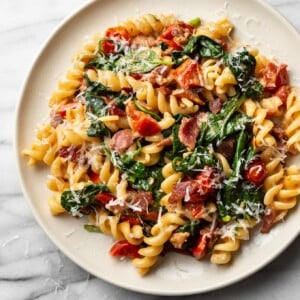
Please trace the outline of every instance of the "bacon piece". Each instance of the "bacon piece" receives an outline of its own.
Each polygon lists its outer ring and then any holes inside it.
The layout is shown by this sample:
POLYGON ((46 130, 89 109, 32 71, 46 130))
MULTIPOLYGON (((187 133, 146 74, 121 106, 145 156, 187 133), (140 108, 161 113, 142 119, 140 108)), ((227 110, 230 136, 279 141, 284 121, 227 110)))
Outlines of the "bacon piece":
POLYGON ((159 38, 159 40, 167 40, 172 41, 177 45, 185 45, 188 41, 189 37, 192 33, 194 29, 191 25, 185 23, 180 21, 179 21, 164 29, 159 38))
POLYGON ((158 90, 164 95, 168 95, 172 93, 172 90, 169 88, 164 86, 160 86, 157 90, 158 90))
POLYGON ((290 92, 290 86, 286 85, 281 86, 277 91, 276 90, 275 96, 279 97, 284 105, 286 104, 287 98, 290 92))
POLYGON ((66 159, 71 161, 75 163, 79 161, 81 154, 80 149, 77 147, 72 145, 72 146, 67 147, 63 147, 58 150, 57 154, 58 156, 66 159))
POLYGON ((115 105, 112 105, 108 107, 108 111, 110 115, 116 115, 121 117, 126 116, 126 115, 125 111, 121 109, 114 104, 115 105))
POLYGON ((148 208, 153 202, 153 193, 151 192, 144 192, 143 191, 139 192, 133 193, 133 198, 131 202, 130 203, 131 205, 136 207, 136 208, 135 212, 139 214, 145 214, 148 212, 148 208))
POLYGON ((175 96, 182 97, 184 97, 200 105, 204 106, 205 104, 205 102, 201 99, 200 98, 197 93, 191 90, 179 89, 175 89, 172 94, 175 96))
POLYGON ((132 37, 131 43, 131 47, 134 49, 138 49, 140 47, 150 47, 154 45, 155 41, 154 37, 149 35, 139 34, 138 35, 133 38, 132 37))
POLYGON ((219 184, 221 180, 221 176, 220 175, 214 168, 207 166, 205 166, 202 171, 199 172, 195 178, 195 179, 199 186, 199 190, 198 191, 201 196, 206 196, 213 195, 218 187, 219 184))
POLYGON ((265 90, 270 91, 274 91, 284 85, 286 85, 289 83, 289 79, 287 69, 287 65, 283 64, 279 66, 278 66, 271 62, 269 62, 266 66, 263 71, 263 75, 265 90))
POLYGON ((263 218, 262 228, 261 229, 261 233, 267 233, 269 232, 271 228, 274 223, 276 216, 276 212, 274 208, 268 208, 263 218))
POLYGON ((61 114, 56 112, 52 111, 50 115, 50 125, 54 128, 55 128, 60 124, 64 122, 63 117, 62 119, 61 114))
POLYGON ((219 113, 221 111, 223 104, 222 100, 219 98, 214 99, 213 101, 209 101, 209 108, 212 113, 215 114, 219 113))
POLYGON ((199 189, 200 187, 198 182, 194 180, 187 180, 189 181, 185 181, 177 183, 174 187, 170 196, 169 201, 170 204, 174 204, 183 200, 185 201, 183 202, 192 202, 190 203, 200 202, 206 200, 206 197, 200 194, 199 189))
POLYGON ((183 118, 179 128, 179 130, 178 134, 180 142, 191 149, 195 148, 196 141, 198 136, 200 132, 200 127, 199 127, 197 122, 197 118, 194 117, 189 119, 187 118, 183 118))
POLYGON ((176 232, 175 234, 174 232, 170 239, 170 241, 174 248, 178 249, 182 249, 183 245, 187 240, 190 235, 190 233, 188 232, 176 232))
POLYGON ((221 141, 221 142, 218 146, 217 151, 220 153, 230 162, 232 161, 234 156, 235 152, 236 139, 233 137, 229 137, 225 139, 221 141))
POLYGON ((283 128, 276 124, 275 124, 272 130, 272 133, 279 142, 280 145, 285 145, 288 138, 283 128))
POLYGON ((134 135, 131 129, 124 129, 115 133, 110 142, 110 146, 114 149, 119 153, 122 153, 130 147, 134 142, 134 135))
POLYGON ((171 146, 173 142, 173 137, 171 136, 168 137, 163 139, 157 144, 158 147, 165 146, 163 147, 167 146, 171 146))
POLYGON ((149 81, 150 83, 156 87, 157 86, 166 86, 171 84, 174 80, 174 79, 171 72, 171 68, 170 66, 162 65, 164 66, 159 66, 154 69, 149 73, 144 74, 142 75, 142 79, 145 81, 149 81))
POLYGON ((200 173, 193 179, 180 182, 175 185, 170 196, 169 201, 170 204, 174 204, 183 200, 185 204, 188 203, 196 203, 203 202, 211 197, 215 192, 218 187, 218 183, 220 182, 220 175, 216 172, 214 168, 207 166, 206 165, 200 173))
MULTIPOLYGON (((187 202, 189 203, 185 203, 184 207, 186 210, 186 211, 190 213, 190 217, 194 219, 200 219, 202 218, 204 213, 205 213, 205 207, 203 202, 187 202)), ((204 198, 203 196, 202 198, 204 198)))

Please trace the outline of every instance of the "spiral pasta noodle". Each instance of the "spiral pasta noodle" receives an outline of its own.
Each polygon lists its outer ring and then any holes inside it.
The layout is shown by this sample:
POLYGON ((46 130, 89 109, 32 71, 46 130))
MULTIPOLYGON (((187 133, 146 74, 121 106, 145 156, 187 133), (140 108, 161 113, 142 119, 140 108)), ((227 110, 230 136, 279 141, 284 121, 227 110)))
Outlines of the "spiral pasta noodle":
POLYGON ((287 144, 288 149, 293 153, 298 153, 300 149, 299 143, 300 139, 300 134, 299 115, 300 109, 299 102, 299 98, 296 94, 294 90, 288 95, 286 106, 287 106, 287 110, 284 116, 285 122, 285 131, 288 137, 287 144))
POLYGON ((119 24, 120 25, 125 27, 128 31, 131 36, 136 36, 140 34, 148 35, 154 32, 159 33, 165 27, 171 24, 175 21, 175 17, 172 15, 163 15, 159 14, 155 15, 151 14, 146 14, 138 18, 133 18, 119 24))
POLYGON ((168 241, 171 236, 173 232, 178 226, 186 223, 187 222, 175 213, 170 212, 163 215, 160 219, 158 223, 152 227, 151 231, 152 237, 144 237, 144 243, 148 245, 148 246, 139 250, 139 254, 143 257, 133 259, 133 263, 138 269, 140 274, 142 275, 146 274, 149 270, 156 262, 159 255, 163 249, 163 245, 168 241))
POLYGON ((276 139, 272 136, 271 132, 274 124, 271 120, 267 119, 267 110, 260 107, 259 104, 247 98, 243 105, 243 110, 246 114, 254 119, 253 133, 254 135, 254 144, 258 149, 262 149, 266 147, 272 147, 276 145, 276 139))

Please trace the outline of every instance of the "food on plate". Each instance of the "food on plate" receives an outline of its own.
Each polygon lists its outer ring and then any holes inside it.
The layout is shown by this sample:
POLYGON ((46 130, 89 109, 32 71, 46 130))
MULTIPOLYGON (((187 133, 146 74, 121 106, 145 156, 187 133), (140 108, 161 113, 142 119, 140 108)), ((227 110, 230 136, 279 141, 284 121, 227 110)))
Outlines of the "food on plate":
POLYGON ((88 216, 85 230, 112 235, 116 241, 108 252, 113 256, 130 258, 141 274, 147 273, 162 255, 172 250, 193 256, 198 260, 209 257, 213 264, 228 264, 243 242, 250 238, 252 228, 260 226, 261 233, 268 233, 274 224, 282 220, 296 204, 300 191, 300 169, 287 163, 287 159, 300 151, 300 116, 299 97, 289 83, 288 66, 263 56, 257 49, 237 45, 231 35, 233 26, 227 18, 212 22, 202 22, 199 17, 187 22, 170 15, 157 15, 147 14, 135 19, 131 19, 109 28, 102 34, 95 34, 92 40, 84 45, 74 58, 73 65, 51 96, 49 102, 49 120, 37 127, 36 136, 32 146, 22 152, 29 160, 29 166, 41 162, 49 166, 48 187, 52 192, 48 202, 52 215, 68 213, 75 217, 88 216))

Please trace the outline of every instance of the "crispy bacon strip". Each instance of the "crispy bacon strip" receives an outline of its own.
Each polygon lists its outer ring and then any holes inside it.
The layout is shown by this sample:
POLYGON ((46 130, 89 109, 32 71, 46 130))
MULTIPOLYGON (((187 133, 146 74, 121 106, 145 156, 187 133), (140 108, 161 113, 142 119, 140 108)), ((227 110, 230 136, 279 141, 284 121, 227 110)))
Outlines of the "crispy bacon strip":
POLYGON ((124 129, 115 133, 110 142, 110 146, 114 149, 119 153, 122 153, 130 147, 134 142, 134 135, 131 129, 124 129))
POLYGON ((197 118, 194 117, 189 119, 187 118, 183 118, 179 128, 179 130, 178 134, 180 142, 186 146, 191 149, 195 148, 197 138, 200 132, 200 127, 199 127, 197 122, 197 118))

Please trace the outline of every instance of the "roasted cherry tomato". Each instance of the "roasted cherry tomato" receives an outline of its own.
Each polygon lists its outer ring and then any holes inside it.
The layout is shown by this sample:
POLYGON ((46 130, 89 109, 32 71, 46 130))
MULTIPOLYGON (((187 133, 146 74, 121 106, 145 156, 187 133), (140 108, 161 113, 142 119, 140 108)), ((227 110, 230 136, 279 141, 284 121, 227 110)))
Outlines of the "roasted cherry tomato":
POLYGON ((266 177, 267 173, 266 166, 264 162, 261 159, 257 158, 253 160, 247 165, 247 166, 244 173, 244 178, 251 183, 257 186, 261 185, 266 177))
POLYGON ((102 192, 104 193, 100 193, 95 196, 96 200, 103 204, 104 205, 108 204, 111 200, 115 200, 116 198, 115 196, 110 193, 106 192, 102 192))
POLYGON ((130 41, 130 35, 126 28, 125 28, 121 26, 116 26, 118 27, 112 27, 107 29, 105 36, 108 39, 103 39, 100 43, 100 50, 106 54, 111 54, 116 52, 117 50, 117 46, 115 42, 119 40, 121 41, 122 40, 128 42, 130 41))
POLYGON ((109 40, 102 40, 100 43, 100 49, 103 53, 107 54, 111 54, 116 52, 116 46, 113 41, 109 40))
POLYGON ((94 183, 100 183, 100 179, 98 174, 95 173, 91 170, 89 170, 88 173, 90 180, 94 183))
POLYGON ((198 63, 196 60, 188 59, 187 60, 183 62, 180 66, 175 69, 173 74, 176 80, 181 87, 185 89, 188 89, 202 85, 201 84, 201 82, 200 77, 201 79, 200 68, 198 63))
POLYGON ((168 46, 168 48, 170 48, 174 50, 179 50, 179 51, 183 49, 183 47, 172 40, 168 40, 168 39, 161 38, 160 41, 168 46))
POLYGON ((157 121, 147 114, 137 110, 133 102, 129 102, 126 108, 126 111, 129 117, 131 118, 134 129, 142 135, 145 136, 151 136, 156 134, 160 132, 162 130, 161 129, 157 121))
POLYGON ((120 222, 127 222, 132 226, 136 225, 140 225, 142 224, 142 220, 137 216, 127 215, 121 215, 120 220, 120 222))
POLYGON ((139 246, 130 244, 128 241, 118 241, 111 247, 110 251, 110 255, 115 256, 123 257, 127 257, 131 258, 131 259, 140 257, 139 253, 138 255, 139 246))
POLYGON ((208 249, 206 248, 208 248, 209 234, 205 234, 200 236, 196 244, 192 249, 192 253, 195 258, 199 260, 203 258, 206 254, 208 249))
POLYGON ((117 27, 112 27, 107 29, 105 35, 105 36, 110 38, 113 37, 113 38, 122 39, 128 41, 130 40, 130 35, 126 28, 121 26, 115 26, 117 27))

